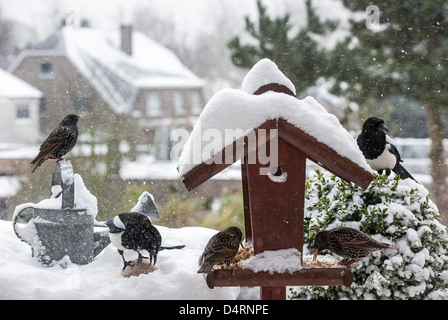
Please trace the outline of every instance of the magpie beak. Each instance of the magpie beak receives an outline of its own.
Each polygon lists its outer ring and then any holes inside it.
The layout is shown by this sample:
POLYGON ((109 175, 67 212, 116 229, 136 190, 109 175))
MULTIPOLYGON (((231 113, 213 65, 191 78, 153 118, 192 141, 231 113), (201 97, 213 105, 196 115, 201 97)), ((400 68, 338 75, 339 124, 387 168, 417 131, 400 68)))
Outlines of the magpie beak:
POLYGON ((386 133, 390 132, 389 131, 389 128, 383 123, 379 125, 378 129, 386 133))
POLYGON ((113 220, 115 219, 110 219, 104 224, 109 228, 109 232, 112 233, 119 233, 125 231, 125 229, 117 227, 114 223, 113 220))

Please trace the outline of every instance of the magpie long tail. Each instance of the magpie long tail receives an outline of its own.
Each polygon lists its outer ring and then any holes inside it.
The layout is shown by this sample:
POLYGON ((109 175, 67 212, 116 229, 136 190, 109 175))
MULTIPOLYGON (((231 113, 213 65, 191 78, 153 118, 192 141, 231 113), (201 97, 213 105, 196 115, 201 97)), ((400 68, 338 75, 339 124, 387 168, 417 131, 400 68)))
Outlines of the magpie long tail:
POLYGON ((418 183, 418 181, 403 167, 400 163, 396 163, 398 164, 393 168, 394 173, 398 175, 403 179, 411 178, 412 179, 416 182, 418 183))
POLYGON ((164 250, 180 249, 184 248, 186 246, 184 245, 180 245, 176 246, 172 246, 168 247, 161 246, 159 251, 164 250))

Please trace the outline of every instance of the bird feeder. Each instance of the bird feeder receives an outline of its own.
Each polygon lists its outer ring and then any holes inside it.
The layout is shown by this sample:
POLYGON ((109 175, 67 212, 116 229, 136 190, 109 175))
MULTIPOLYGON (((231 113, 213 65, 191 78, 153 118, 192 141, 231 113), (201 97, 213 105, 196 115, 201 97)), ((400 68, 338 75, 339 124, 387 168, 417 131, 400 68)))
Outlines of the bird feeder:
MULTIPOLYGON (((367 188, 372 180, 373 175, 354 140, 334 116, 330 114, 312 98, 301 100, 296 98, 294 87, 271 60, 263 59, 252 68, 243 81, 242 90, 224 89, 215 94, 204 109, 180 156, 178 168, 185 186, 190 191, 239 160, 241 164, 246 242, 252 242, 255 255, 267 250, 277 250, 295 248, 303 254, 304 204, 306 177, 306 160, 310 159, 334 174, 363 188, 367 188), (230 129, 234 133, 237 126, 241 126, 240 135, 234 134, 233 142, 225 144, 222 149, 217 148, 217 144, 198 145, 200 139, 211 141, 209 130, 214 129, 224 136, 230 129), (270 154, 268 162, 266 154, 270 154)), ((331 268, 302 268, 294 273, 256 272, 247 269, 227 270, 223 269, 213 271, 207 275, 206 282, 210 288, 228 286, 260 286, 262 300, 286 299, 286 286, 349 286, 353 280, 350 268, 344 265, 331 268)))

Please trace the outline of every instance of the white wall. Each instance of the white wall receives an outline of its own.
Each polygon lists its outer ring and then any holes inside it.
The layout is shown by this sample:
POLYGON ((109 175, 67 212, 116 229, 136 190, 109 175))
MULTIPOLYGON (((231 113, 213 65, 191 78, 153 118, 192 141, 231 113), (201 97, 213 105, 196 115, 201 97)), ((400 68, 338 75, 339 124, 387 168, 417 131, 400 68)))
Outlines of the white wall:
POLYGON ((36 144, 41 142, 39 124, 39 99, 8 99, 0 98, 0 142, 22 143, 29 144, 36 144), (19 104, 28 105, 29 117, 25 119, 17 117, 17 109, 19 104))

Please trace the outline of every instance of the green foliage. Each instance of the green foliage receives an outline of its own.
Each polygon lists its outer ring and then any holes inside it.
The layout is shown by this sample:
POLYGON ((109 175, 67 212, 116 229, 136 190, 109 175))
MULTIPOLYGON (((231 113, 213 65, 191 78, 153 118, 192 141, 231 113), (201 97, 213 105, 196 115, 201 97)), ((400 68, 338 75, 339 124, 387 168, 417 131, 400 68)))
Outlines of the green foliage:
POLYGON ((405 180, 393 179, 381 175, 376 177, 368 188, 364 190, 329 173, 317 170, 315 175, 307 183, 306 187, 304 239, 305 249, 312 248, 315 235, 322 230, 340 226, 345 226, 358 229, 381 241, 396 247, 398 251, 390 250, 382 252, 374 252, 364 259, 351 266, 354 282, 350 287, 303 287, 291 288, 291 298, 304 299, 446 299, 448 295, 448 234, 445 226, 440 223, 438 209, 429 198, 428 191, 422 186, 409 179, 405 180))
POLYGON ((237 191, 234 191, 230 193, 226 193, 222 194, 219 198, 215 200, 219 204, 219 208, 216 212, 210 213, 198 222, 199 227, 200 226, 212 228, 218 230, 222 230, 230 226, 236 226, 240 228, 244 233, 244 217, 243 198, 242 191, 241 190, 237 191))
MULTIPOLYGON (((174 185, 169 185, 164 198, 156 197, 155 202, 161 219, 154 221, 155 224, 173 228, 179 228, 189 226, 200 226, 218 230, 222 230, 232 225, 237 226, 244 230, 243 196, 241 190, 223 193, 215 199, 179 192, 174 185)), ((146 185, 138 185, 136 186, 128 186, 124 192, 123 198, 119 206, 119 212, 128 212, 135 206, 141 194, 145 191, 151 192, 151 188, 146 185)), ((112 216, 106 217, 111 218, 112 216)))
POLYGON ((319 48, 317 43, 312 37, 312 33, 321 34, 329 28, 335 29, 335 22, 331 22, 321 23, 311 7, 311 1, 307 1, 307 11, 309 16, 308 25, 305 29, 300 30, 295 36, 290 37, 291 25, 289 15, 273 19, 268 16, 266 8, 260 0, 257 3, 259 15, 259 19, 257 23, 252 21, 246 16, 246 30, 257 42, 257 46, 251 45, 245 45, 241 44, 240 37, 235 37, 229 41, 228 46, 232 51, 231 55, 232 61, 235 65, 244 68, 250 68, 260 60, 264 58, 268 58, 277 64, 279 67, 294 84, 298 92, 301 92, 313 85, 315 82, 323 73, 322 69, 326 67, 325 56, 325 51, 319 48))

